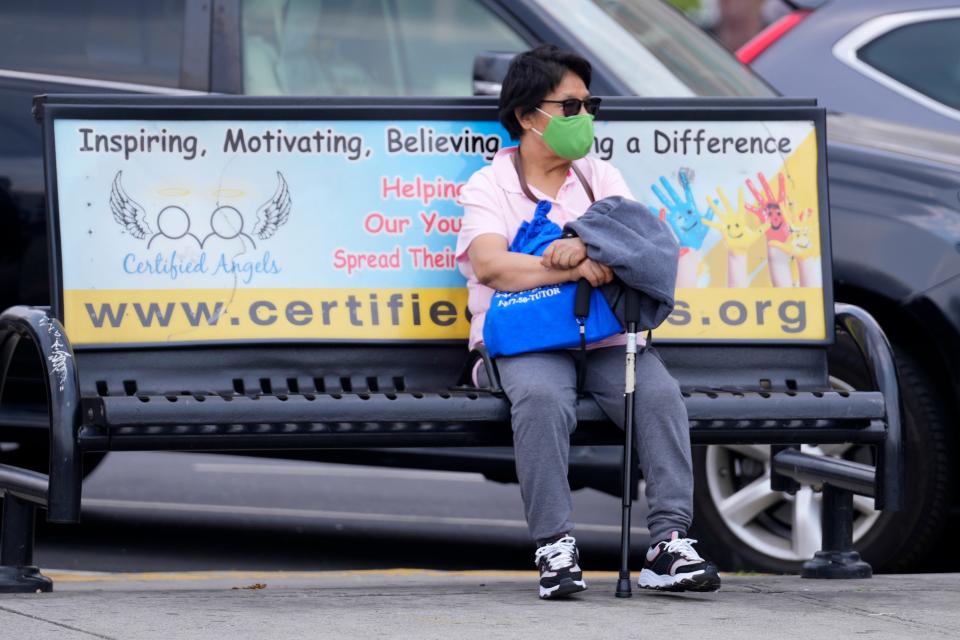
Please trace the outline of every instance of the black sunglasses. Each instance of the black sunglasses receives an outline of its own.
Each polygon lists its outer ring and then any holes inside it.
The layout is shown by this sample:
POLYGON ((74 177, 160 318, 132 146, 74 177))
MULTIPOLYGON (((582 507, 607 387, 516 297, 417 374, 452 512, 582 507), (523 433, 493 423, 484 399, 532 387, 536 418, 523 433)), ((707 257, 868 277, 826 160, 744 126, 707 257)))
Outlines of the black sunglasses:
POLYGON ((574 116, 579 114, 582 106, 589 115, 597 116, 602 98, 592 96, 584 100, 574 98, 570 98, 565 100, 543 100, 544 103, 551 103, 562 104, 563 116, 574 116))

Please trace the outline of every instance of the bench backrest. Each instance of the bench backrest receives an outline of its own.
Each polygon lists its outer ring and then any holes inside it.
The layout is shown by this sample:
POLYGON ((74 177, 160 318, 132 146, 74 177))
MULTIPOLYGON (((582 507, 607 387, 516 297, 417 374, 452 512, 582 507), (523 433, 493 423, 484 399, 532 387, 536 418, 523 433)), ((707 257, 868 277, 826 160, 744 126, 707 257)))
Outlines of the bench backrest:
MULTIPOLYGON (((44 96, 36 101, 44 130, 51 255, 52 303, 78 353, 85 392, 129 393, 131 387, 176 392, 215 386, 218 392, 255 386, 368 390, 434 385, 457 370, 469 324, 463 282, 453 257, 461 210, 455 199, 466 180, 509 141, 491 99, 269 99, 226 97, 44 96)), ((636 198, 670 223, 684 248, 676 311, 655 335, 689 384, 732 384, 731 370, 754 384, 770 370, 806 385, 826 382, 822 346, 833 341, 833 331, 823 111, 809 103, 787 100, 653 100, 621 98, 606 102, 596 128, 595 154, 619 168, 636 198)))

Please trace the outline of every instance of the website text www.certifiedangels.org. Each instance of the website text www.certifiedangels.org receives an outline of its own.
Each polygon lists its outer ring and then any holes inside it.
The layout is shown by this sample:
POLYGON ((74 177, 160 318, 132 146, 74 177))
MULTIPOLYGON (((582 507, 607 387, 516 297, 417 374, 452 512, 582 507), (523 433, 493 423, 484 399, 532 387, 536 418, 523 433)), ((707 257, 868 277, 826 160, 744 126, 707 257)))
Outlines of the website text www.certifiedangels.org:
MULTIPOLYGON (((465 339, 470 331, 465 288, 426 288, 422 289, 344 289, 134 290, 66 290, 64 297, 64 316, 68 333, 75 344, 97 344, 295 339, 312 340, 438 340, 465 339)), ((821 288, 757 288, 736 290, 678 289, 674 311, 654 334, 660 339, 731 340, 817 340, 826 337, 821 288)))

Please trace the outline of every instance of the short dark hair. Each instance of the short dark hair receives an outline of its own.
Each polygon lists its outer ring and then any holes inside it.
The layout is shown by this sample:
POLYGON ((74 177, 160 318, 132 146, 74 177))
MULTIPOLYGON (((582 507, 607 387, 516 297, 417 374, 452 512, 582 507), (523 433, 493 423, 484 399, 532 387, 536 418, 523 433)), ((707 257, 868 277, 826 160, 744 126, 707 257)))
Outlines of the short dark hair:
POLYGON ((554 45, 542 45, 534 49, 517 55, 511 62, 503 82, 499 98, 499 120, 514 140, 518 139, 523 132, 515 112, 519 108, 524 115, 536 109, 551 91, 559 85, 565 73, 572 72, 580 77, 588 89, 591 82, 592 68, 589 61, 572 52, 562 50, 554 45))

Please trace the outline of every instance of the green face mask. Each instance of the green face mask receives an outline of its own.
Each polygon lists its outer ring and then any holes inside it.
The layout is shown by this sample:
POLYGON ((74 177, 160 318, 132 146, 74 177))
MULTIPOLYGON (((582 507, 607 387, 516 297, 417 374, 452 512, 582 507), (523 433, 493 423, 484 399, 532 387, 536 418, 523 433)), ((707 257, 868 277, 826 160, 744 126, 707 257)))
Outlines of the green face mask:
POLYGON ((535 132, 541 135, 545 142, 559 157, 569 160, 575 160, 585 157, 589 152, 594 140, 593 115, 583 114, 572 116, 553 116, 537 108, 542 113, 550 118, 548 125, 542 133, 534 128, 535 132))

